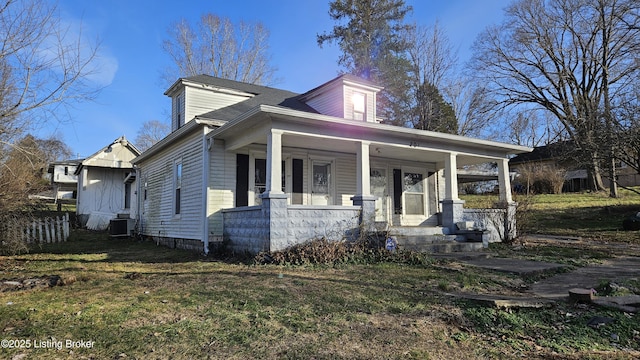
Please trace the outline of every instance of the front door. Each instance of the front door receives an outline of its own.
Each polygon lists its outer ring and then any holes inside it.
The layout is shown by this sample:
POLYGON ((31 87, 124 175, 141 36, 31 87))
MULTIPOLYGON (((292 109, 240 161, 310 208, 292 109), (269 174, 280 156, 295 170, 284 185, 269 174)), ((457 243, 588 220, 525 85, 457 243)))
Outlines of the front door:
POLYGON ((420 224, 424 221, 427 213, 426 189, 425 182, 426 176, 424 170, 414 169, 403 169, 402 177, 403 185, 402 200, 403 216, 403 220, 406 220, 408 225, 420 224))
POLYGON ((388 203, 387 180, 387 173, 386 169, 378 168, 370 168, 370 180, 371 194, 377 197, 375 204, 375 221, 382 222, 386 222, 388 219, 388 203))
POLYGON ((333 205, 331 170, 331 161, 317 161, 315 159, 312 163, 312 184, 311 205, 333 205))

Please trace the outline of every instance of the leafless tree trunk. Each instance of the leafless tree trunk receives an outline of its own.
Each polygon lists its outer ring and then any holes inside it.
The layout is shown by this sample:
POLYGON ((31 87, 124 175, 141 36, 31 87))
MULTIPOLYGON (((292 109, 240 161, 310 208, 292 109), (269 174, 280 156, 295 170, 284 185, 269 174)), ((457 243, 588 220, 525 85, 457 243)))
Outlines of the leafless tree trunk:
MULTIPOLYGON (((607 132, 615 128, 614 124, 609 128, 603 125, 603 109, 608 101, 627 92, 640 74, 640 64, 637 60, 640 49, 640 30, 637 16, 640 3, 636 0, 518 0, 506 9, 506 21, 501 26, 491 27, 482 33, 475 45, 474 68, 503 106, 533 104, 551 113, 557 118, 583 155, 583 162, 589 171, 591 186, 594 190, 603 189, 600 166, 610 155, 607 146, 607 132)), ((611 114, 612 109, 604 109, 605 113, 611 114)))
POLYGON ((168 84, 174 82, 177 78, 205 74, 222 78, 261 85, 269 85, 274 79, 275 68, 269 64, 270 59, 268 43, 269 31, 260 23, 253 24, 242 22, 234 25, 229 19, 211 14, 204 14, 195 28, 185 20, 172 25, 169 29, 169 38, 163 42, 163 48, 173 61, 173 66, 162 75, 168 84))

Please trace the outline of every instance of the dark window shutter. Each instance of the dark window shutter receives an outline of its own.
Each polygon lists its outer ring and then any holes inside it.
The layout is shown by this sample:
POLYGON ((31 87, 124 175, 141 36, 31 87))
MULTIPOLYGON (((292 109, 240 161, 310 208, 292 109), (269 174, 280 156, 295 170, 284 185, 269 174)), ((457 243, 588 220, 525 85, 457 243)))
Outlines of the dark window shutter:
POLYGON ((393 180, 394 184, 393 189, 394 214, 402 214, 402 202, 403 182, 402 173, 401 169, 393 169, 393 180))
POLYGON ((236 207, 244 206, 248 206, 249 173, 249 156, 244 154, 237 154, 236 160, 237 164, 236 173, 236 188, 235 197, 236 207))
POLYGON ((299 205, 303 204, 303 159, 292 159, 292 173, 293 177, 292 182, 292 204, 296 204, 299 205))

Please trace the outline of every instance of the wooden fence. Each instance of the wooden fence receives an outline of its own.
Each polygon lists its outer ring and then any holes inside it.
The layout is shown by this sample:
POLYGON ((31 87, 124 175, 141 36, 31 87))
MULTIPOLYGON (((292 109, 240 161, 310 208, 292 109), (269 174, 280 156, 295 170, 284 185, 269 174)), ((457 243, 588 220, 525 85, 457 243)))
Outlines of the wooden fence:
POLYGON ((68 239, 70 232, 69 213, 65 213, 64 215, 55 217, 47 217, 39 219, 35 219, 29 223, 23 225, 20 231, 20 235, 23 241, 29 244, 37 243, 41 244, 48 243, 64 242, 68 239))

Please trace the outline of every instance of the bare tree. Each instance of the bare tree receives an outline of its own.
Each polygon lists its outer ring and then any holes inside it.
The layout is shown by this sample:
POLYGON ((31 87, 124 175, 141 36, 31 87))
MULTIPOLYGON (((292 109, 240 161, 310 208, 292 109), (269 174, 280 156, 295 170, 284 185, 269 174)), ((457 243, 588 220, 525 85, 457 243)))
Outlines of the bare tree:
POLYGON ((595 190, 603 189, 601 165, 611 167, 615 148, 612 133, 618 126, 617 120, 612 115, 615 111, 611 100, 627 92, 640 74, 640 64, 637 60, 640 49, 640 29, 637 16, 640 6, 638 0, 517 0, 506 9, 506 20, 502 25, 489 28, 482 33, 475 43, 474 70, 497 98, 502 106, 529 104, 537 106, 553 114, 560 122, 583 156, 583 162, 588 170, 591 188, 595 190))
POLYGON ((45 0, 5 0, 0 3, 0 175, 0 218, 12 209, 24 210, 28 192, 38 190, 41 183, 40 170, 48 156, 53 157, 66 153, 68 149, 62 142, 50 139, 40 140, 24 135, 49 122, 64 120, 65 107, 82 100, 92 99, 99 89, 89 77, 97 72, 95 62, 97 45, 88 44, 80 32, 60 20, 56 7, 45 0))
POLYGON ((167 136, 170 132, 170 128, 169 124, 156 120, 150 120, 144 122, 142 126, 138 131, 136 138, 134 142, 136 146, 139 150, 143 152, 162 139, 167 136))
POLYGON ((456 67, 458 62, 457 52, 451 42, 444 29, 437 22, 432 26, 427 27, 416 25, 412 26, 407 32, 406 42, 410 45, 407 51, 411 63, 413 79, 417 82, 423 82, 431 84, 440 89, 447 83, 456 67))
POLYGON ((504 116, 512 120, 506 123, 506 127, 503 131, 508 137, 509 141, 516 144, 525 146, 534 147, 551 144, 560 141, 566 140, 563 130, 554 117, 547 112, 537 109, 518 109, 513 112, 507 112, 504 116))
POLYGON ((481 138, 496 139, 500 138, 498 132, 494 130, 495 120, 501 116, 500 111, 496 110, 495 102, 484 87, 480 86, 464 76, 453 80, 443 89, 443 96, 451 103, 458 123, 458 134, 460 135, 481 138))
POLYGON ((81 34, 74 33, 71 28, 63 23, 57 15, 57 9, 45 0, 5 0, 0 6, 0 91, 0 137, 5 141, 20 135, 35 122, 41 123, 52 118, 59 118, 59 110, 74 101, 92 99, 97 90, 86 78, 95 72, 94 64, 97 48, 84 42, 81 34))
POLYGON ((268 43, 269 31, 262 23, 249 23, 241 22, 234 24, 227 18, 208 13, 202 16, 199 23, 194 27, 184 19, 168 28, 169 38, 163 42, 163 49, 171 58, 174 65, 163 74, 164 80, 171 84, 176 78, 204 74, 253 84, 268 85, 274 80, 275 68, 269 64, 270 60, 268 43))
POLYGON ((405 41, 408 45, 407 56, 410 63, 408 84, 410 96, 407 112, 410 116, 410 125, 414 128, 452 133, 458 133, 458 126, 455 111, 451 104, 443 96, 442 89, 447 88, 452 71, 457 65, 457 54, 444 30, 436 22, 433 26, 427 27, 413 25, 406 32, 405 41))

